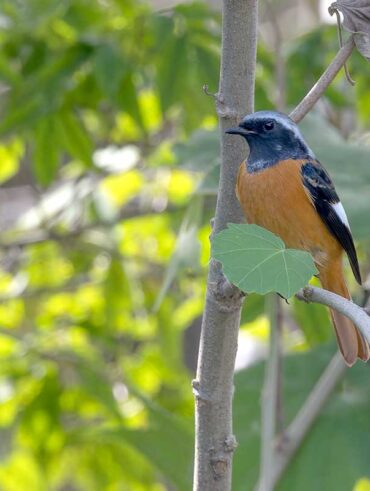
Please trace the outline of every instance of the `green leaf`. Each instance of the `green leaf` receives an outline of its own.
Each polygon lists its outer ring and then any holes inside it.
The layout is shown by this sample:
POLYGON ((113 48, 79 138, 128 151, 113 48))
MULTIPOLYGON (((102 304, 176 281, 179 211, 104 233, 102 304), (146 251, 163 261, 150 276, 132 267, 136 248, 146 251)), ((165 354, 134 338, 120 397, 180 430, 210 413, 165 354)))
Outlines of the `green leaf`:
POLYGON ((13 70, 8 61, 3 54, 0 54, 0 75, 2 80, 10 84, 18 85, 18 84, 22 83, 22 77, 17 72, 13 70))
POLYGON ((196 193, 202 195, 214 195, 216 190, 218 189, 220 173, 220 168, 218 164, 209 170, 204 176, 202 180, 196 189, 196 193))
POLYGON ((246 293, 254 293, 265 294, 269 292, 277 292, 285 298, 289 298, 306 285, 312 276, 317 272, 311 255, 305 251, 286 249, 282 240, 270 232, 256 225, 234 224, 228 224, 228 228, 222 231, 212 239, 212 257, 222 263, 225 274, 230 281, 246 293))
POLYGON ((124 64, 124 59, 120 55, 115 47, 116 46, 108 45, 103 45, 98 48, 95 55, 95 73, 98 84, 102 91, 114 101, 116 97, 125 69, 124 64))
POLYGON ((71 358, 75 364, 79 376, 82 389, 93 398, 98 401, 117 419, 121 419, 121 414, 117 402, 114 397, 110 380, 108 379, 106 367, 98 360, 79 355, 76 353, 71 353, 71 358))
POLYGON ((179 94, 186 92, 187 48, 187 39, 185 35, 172 39, 172 42, 168 43, 163 52, 161 63, 158 70, 158 74, 159 92, 163 111, 168 110, 170 106, 179 101, 179 94))
POLYGON ((104 286, 105 309, 107 328, 112 330, 116 329, 123 311, 121 310, 130 308, 130 291, 128 282, 123 265, 119 260, 113 258, 108 269, 104 286))
MULTIPOLYGON (((16 84, 18 87, 13 87, 0 126, 0 135, 1 135, 24 128, 30 127, 39 118, 60 107, 63 98, 66 90, 70 88, 71 81, 74 75, 88 59, 93 49, 87 44, 81 43, 60 53, 51 53, 49 58, 43 63, 42 67, 33 74, 25 77, 22 75, 23 84, 16 84)), ((1 59, 0 61, 0 74, 1 72, 1 59)))
POLYGON ((199 198, 192 201, 186 213, 179 232, 174 253, 169 264, 161 287, 156 299, 153 309, 154 311, 158 310, 166 294, 179 271, 187 267, 194 268, 198 266, 200 253, 200 245, 197 237, 200 219, 203 207, 203 200, 199 198))
POLYGON ((69 153, 73 157, 81 161, 87 166, 92 166, 92 157, 93 145, 81 119, 80 119, 71 111, 66 110, 59 113, 57 121, 58 125, 58 131, 60 142, 69 153))
POLYGON ((0 124, 0 136, 8 134, 12 132, 17 131, 26 126, 32 127, 32 125, 40 116, 44 115, 46 111, 43 102, 42 98, 39 94, 35 94, 34 96, 22 104, 16 105, 6 112, 0 124))
POLYGON ((152 402, 144 399, 146 405, 149 412, 149 423, 146 429, 139 429, 133 430, 122 426, 88 431, 83 434, 83 438, 90 439, 94 442, 130 444, 143 455, 168 479, 175 485, 178 491, 186 491, 191 488, 192 478, 193 446, 193 436, 191 427, 183 421, 152 402))
POLYGON ((142 130, 144 127, 142 117, 138 101, 138 92, 135 85, 134 80, 133 73, 128 71, 123 77, 120 83, 117 96, 117 103, 120 108, 131 116, 139 126, 142 130))
POLYGON ((59 366, 59 370, 68 367, 74 375, 70 378, 70 383, 79 388, 83 392, 87 394, 92 399, 98 402, 117 420, 121 420, 122 416, 118 404, 114 397, 112 389, 112 385, 108 377, 106 365, 100 362, 100 360, 90 354, 83 355, 68 349, 59 350, 55 348, 53 352, 45 351, 44 354, 55 361, 59 366))
POLYGON ((59 160, 59 148, 55 132, 55 124, 52 118, 45 118, 40 120, 35 129, 35 150, 33 156, 33 167, 36 178, 39 184, 45 186, 51 183, 55 176, 58 168, 59 160))
POLYGON ((62 91, 61 85, 70 82, 70 78, 88 59, 91 55, 93 51, 90 45, 84 43, 80 43, 60 53, 53 53, 48 61, 36 74, 34 78, 30 78, 25 85, 25 90, 30 92, 32 94, 34 90, 39 89, 46 88, 49 96, 53 90, 61 89, 62 91))
POLYGON ((220 165, 219 146, 219 132, 216 130, 212 131, 202 130, 198 130, 193 132, 191 136, 185 141, 174 145, 173 149, 177 162, 182 168, 193 171, 208 171, 220 165))
POLYGON ((191 136, 184 142, 175 144, 173 149, 178 165, 187 170, 205 173, 203 178, 197 188, 197 194, 216 194, 218 187, 220 167, 219 140, 219 131, 214 131, 198 130, 193 132, 191 136))

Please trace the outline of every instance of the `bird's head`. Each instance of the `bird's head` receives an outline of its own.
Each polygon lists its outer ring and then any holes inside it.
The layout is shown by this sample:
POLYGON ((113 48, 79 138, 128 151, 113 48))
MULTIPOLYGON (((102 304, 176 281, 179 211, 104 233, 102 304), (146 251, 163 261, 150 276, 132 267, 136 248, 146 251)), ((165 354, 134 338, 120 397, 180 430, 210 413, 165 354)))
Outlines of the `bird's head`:
POLYGON ((245 117, 238 127, 228 129, 226 133, 239 135, 246 139, 250 149, 250 153, 247 160, 247 164, 251 171, 257 171, 276 164, 281 160, 294 159, 310 159, 315 158, 313 153, 308 146, 303 137, 297 125, 286 115, 282 113, 271 111, 258 111, 245 117))

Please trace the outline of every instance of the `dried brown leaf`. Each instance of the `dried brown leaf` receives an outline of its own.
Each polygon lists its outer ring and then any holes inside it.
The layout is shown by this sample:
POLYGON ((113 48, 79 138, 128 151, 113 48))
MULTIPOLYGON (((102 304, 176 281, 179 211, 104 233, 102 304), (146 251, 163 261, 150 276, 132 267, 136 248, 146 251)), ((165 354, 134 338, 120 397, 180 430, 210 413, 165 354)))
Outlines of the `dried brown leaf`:
POLYGON ((329 11, 331 13, 338 10, 343 14, 343 27, 348 31, 354 34, 354 40, 357 48, 364 57, 370 61, 370 0, 339 0, 331 4, 329 11))

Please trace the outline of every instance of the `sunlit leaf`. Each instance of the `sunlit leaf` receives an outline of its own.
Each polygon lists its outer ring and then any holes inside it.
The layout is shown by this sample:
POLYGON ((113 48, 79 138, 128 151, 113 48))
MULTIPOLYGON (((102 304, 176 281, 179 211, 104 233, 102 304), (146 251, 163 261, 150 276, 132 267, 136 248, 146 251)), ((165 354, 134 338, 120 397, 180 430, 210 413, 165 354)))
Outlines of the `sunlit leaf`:
POLYGON ((370 491, 370 479, 366 478, 361 478, 363 479, 358 480, 354 488, 353 487, 353 491, 370 491))
POLYGON ((116 206, 122 206, 130 199, 137 195, 143 184, 143 176, 137 171, 134 170, 109 176, 102 181, 101 185, 102 189, 106 194, 109 200, 116 206))
POLYGON ((19 163, 22 156, 24 152, 24 148, 21 139, 13 139, 5 145, 0 145, 0 160, 1 164, 0 169, 0 182, 4 182, 11 177, 18 171, 19 167, 19 163))
POLYGON ((104 365, 97 360, 90 359, 79 355, 75 353, 71 353, 70 356, 80 378, 82 387, 91 397, 97 400, 118 419, 122 417, 117 402, 114 397, 111 383, 110 382, 104 369, 104 365))

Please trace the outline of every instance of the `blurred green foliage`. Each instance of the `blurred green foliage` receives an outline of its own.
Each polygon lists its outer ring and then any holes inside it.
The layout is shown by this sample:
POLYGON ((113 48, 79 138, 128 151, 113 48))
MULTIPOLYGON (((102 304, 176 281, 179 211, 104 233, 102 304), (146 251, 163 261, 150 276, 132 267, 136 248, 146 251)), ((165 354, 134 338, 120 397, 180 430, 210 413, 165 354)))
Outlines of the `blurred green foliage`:
MULTIPOLYGON (((220 16, 201 2, 180 5, 171 10, 154 11, 146 4, 128 0, 2 0, 0 7, 0 81, 2 102, 0 112, 0 179, 4 187, 24 185, 24 173, 38 197, 33 207, 26 206, 11 228, 3 231, 0 242, 0 488, 5 491, 76 490, 138 491, 185 490, 191 487, 193 436, 192 360, 202 311, 209 251, 209 223, 214 207, 219 165, 217 123, 212 99, 202 92, 203 83, 217 91, 219 67, 220 16)), ((303 126, 321 158, 335 175, 359 243, 364 272, 369 273, 368 237, 369 189, 369 149, 363 131, 370 117, 369 72, 356 54, 350 61, 357 87, 350 89, 341 74, 327 93, 325 103, 330 109, 330 124, 320 116, 303 126), (343 136, 342 120, 351 112, 351 144, 343 136)), ((312 466, 330 452, 332 465, 323 489, 347 490, 370 471, 364 458, 370 449, 367 434, 368 389, 366 368, 358 366, 348 375, 281 484, 282 489, 295 489, 295 478, 319 488, 324 481, 312 481, 312 466), (337 445, 329 447, 333 425, 338 425, 337 445), (356 435, 361 443, 353 443, 349 421, 356 421, 356 435), (351 453, 350 464, 332 468, 351 453)), ((299 352, 287 360, 287 411, 289 420, 328 359, 328 351, 319 346, 332 337, 325 309, 293 303, 293 308, 285 310, 287 329, 286 350, 299 352)), ((241 371, 236 380, 235 427, 241 450, 236 453, 234 484, 237 490, 252 482, 258 471, 259 391, 262 365, 241 371)), ((286 45, 287 102, 293 106, 313 83, 337 50, 336 31, 325 25, 286 45)), ((258 55, 256 109, 273 107, 276 94, 274 54, 261 43, 258 55)), ((242 314, 242 331, 263 346, 267 332, 262 297, 250 295, 242 314)), ((367 489, 364 479, 355 491, 367 489)))

